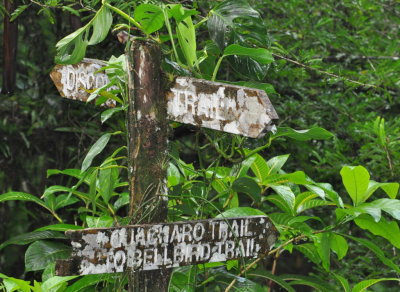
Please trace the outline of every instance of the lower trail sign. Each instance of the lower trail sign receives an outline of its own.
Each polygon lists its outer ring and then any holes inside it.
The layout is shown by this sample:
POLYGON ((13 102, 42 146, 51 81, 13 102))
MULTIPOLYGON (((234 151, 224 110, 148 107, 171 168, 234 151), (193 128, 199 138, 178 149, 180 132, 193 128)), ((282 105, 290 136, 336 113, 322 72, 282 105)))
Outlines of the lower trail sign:
POLYGON ((57 275, 78 275, 123 272, 129 269, 139 271, 153 270, 205 263, 219 262, 239 258, 255 258, 268 252, 276 240, 277 232, 269 218, 262 216, 252 216, 235 218, 203 220, 170 223, 137 225, 114 228, 103 228, 68 231, 67 235, 71 240, 73 248, 72 257, 67 260, 58 261, 56 268, 57 275))

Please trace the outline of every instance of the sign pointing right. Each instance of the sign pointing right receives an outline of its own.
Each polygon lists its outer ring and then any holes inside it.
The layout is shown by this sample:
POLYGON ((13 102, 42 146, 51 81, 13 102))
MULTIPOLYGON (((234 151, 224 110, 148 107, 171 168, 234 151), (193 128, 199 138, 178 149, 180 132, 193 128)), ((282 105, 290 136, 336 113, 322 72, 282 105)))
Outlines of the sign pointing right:
POLYGON ((178 77, 173 85, 167 93, 168 105, 167 110, 169 119, 179 122, 245 136, 253 138, 261 138, 272 125, 272 120, 279 118, 269 99, 265 91, 256 89, 215 82, 187 77, 178 77))

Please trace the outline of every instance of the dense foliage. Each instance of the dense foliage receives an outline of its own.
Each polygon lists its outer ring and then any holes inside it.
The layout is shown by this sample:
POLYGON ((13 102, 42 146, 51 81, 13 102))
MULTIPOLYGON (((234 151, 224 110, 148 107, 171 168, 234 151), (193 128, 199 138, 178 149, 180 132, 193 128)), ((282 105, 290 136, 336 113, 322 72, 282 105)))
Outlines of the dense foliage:
POLYGON ((42 1, 23 4, 12 15, 20 24, 22 37, 40 37, 40 46, 31 50, 29 44, 19 41, 18 93, 1 99, 0 182, 0 212, 8 221, 2 228, 0 263, 1 288, 6 291, 124 291, 128 279, 124 274, 63 277, 54 276, 54 260, 68 257, 71 248, 65 243, 64 230, 90 227, 105 227, 129 223, 125 144, 126 72, 123 48, 112 33, 123 30, 140 39, 147 38, 160 43, 164 54, 163 69, 167 79, 184 75, 259 88, 267 92, 280 117, 276 130, 257 140, 172 123, 170 162, 168 168, 169 221, 267 214, 281 233, 272 251, 261 258, 185 267, 174 270, 169 291, 227 290, 252 291, 297 291, 311 289, 325 291, 363 291, 371 286, 374 291, 397 291, 400 271, 397 253, 400 246, 400 202, 397 198, 400 158, 399 80, 398 33, 400 12, 395 1, 321 1, 311 4, 304 1, 251 1, 239 0, 183 2, 179 4, 144 1, 137 3, 91 0, 77 5, 70 1, 42 1), (102 87, 91 94, 101 104, 106 97, 116 100, 118 107, 106 110, 62 100, 51 86, 47 75, 54 61, 41 53, 44 47, 55 56, 55 62, 62 64, 77 63, 85 56, 108 60, 106 71, 116 89, 108 92, 102 87), (17 244, 25 247, 25 269, 15 268, 19 261, 17 244), (73 19, 66 23, 65 16, 73 19))

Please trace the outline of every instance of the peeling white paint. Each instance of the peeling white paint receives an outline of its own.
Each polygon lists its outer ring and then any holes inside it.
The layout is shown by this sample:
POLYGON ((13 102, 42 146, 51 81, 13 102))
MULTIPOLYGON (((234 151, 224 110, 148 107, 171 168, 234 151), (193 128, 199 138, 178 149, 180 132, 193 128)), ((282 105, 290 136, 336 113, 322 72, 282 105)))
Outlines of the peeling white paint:
POLYGON ((261 137, 268 128, 270 128, 273 119, 279 119, 265 92, 260 90, 197 79, 186 77, 178 77, 173 86, 167 94, 168 103, 167 108, 168 114, 170 119, 175 121, 246 136, 254 138, 261 137))
POLYGON ((80 259, 79 274, 91 274, 121 272, 129 268, 136 270, 152 270, 164 267, 170 268, 191 264, 224 261, 241 257, 254 258, 258 257, 261 252, 266 252, 274 243, 276 239, 275 229, 264 228, 271 222, 266 217, 258 216, 240 218, 204 220, 160 224, 131 226, 118 228, 82 230, 72 232, 83 235, 72 238, 79 238, 72 242, 73 248, 73 257, 80 259))
MULTIPOLYGON (((93 90, 103 87, 110 82, 106 72, 96 72, 106 65, 102 61, 91 59, 85 59, 81 62, 73 65, 57 65, 51 73, 50 75, 61 95, 66 98, 86 102, 86 101, 93 90)), ((114 107, 117 103, 113 100, 109 99, 104 105, 110 107, 114 107)), ((118 89, 115 85, 106 90, 118 89)))

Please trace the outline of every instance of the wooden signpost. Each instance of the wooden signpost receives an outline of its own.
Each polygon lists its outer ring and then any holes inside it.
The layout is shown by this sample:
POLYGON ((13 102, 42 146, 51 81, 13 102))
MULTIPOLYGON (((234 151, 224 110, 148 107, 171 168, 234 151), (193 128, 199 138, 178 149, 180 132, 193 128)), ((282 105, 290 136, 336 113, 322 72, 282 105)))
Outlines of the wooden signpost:
MULTIPOLYGON (((73 248, 72 258, 66 260, 58 261, 56 271, 58 275, 110 273, 128 271, 129 281, 129 291, 167 291, 171 268, 180 266, 242 258, 256 258, 269 251, 277 237, 277 232, 271 221, 266 216, 252 216, 236 218, 203 220, 169 223, 165 223, 167 212, 166 163, 168 159, 168 118, 175 121, 255 138, 263 136, 278 116, 264 91, 250 88, 231 85, 186 77, 178 77, 170 88, 166 90, 162 87, 161 72, 161 52, 157 43, 135 40, 131 45, 127 54, 128 66, 128 123, 127 127, 128 141, 128 164, 131 225, 125 227, 90 229, 65 232, 71 240, 73 248), (136 225, 139 220, 147 224, 136 225)), ((102 65, 101 61, 84 59, 80 64, 63 66, 57 65, 51 73, 51 77, 63 97, 83 101, 87 100, 89 91, 104 85, 108 81, 106 74, 97 72, 102 65)), ((114 106, 108 102, 107 106, 114 106)))
POLYGON ((245 258, 255 258, 269 251, 276 239, 277 233, 269 218, 261 216, 203 220, 157 224, 134 225, 116 228, 103 228, 68 231, 67 236, 71 239, 73 250, 71 259, 58 261, 56 269, 58 275, 79 275, 122 272, 128 269, 135 270, 157 270, 163 268, 173 268, 181 266, 224 261, 232 259, 245 258))

